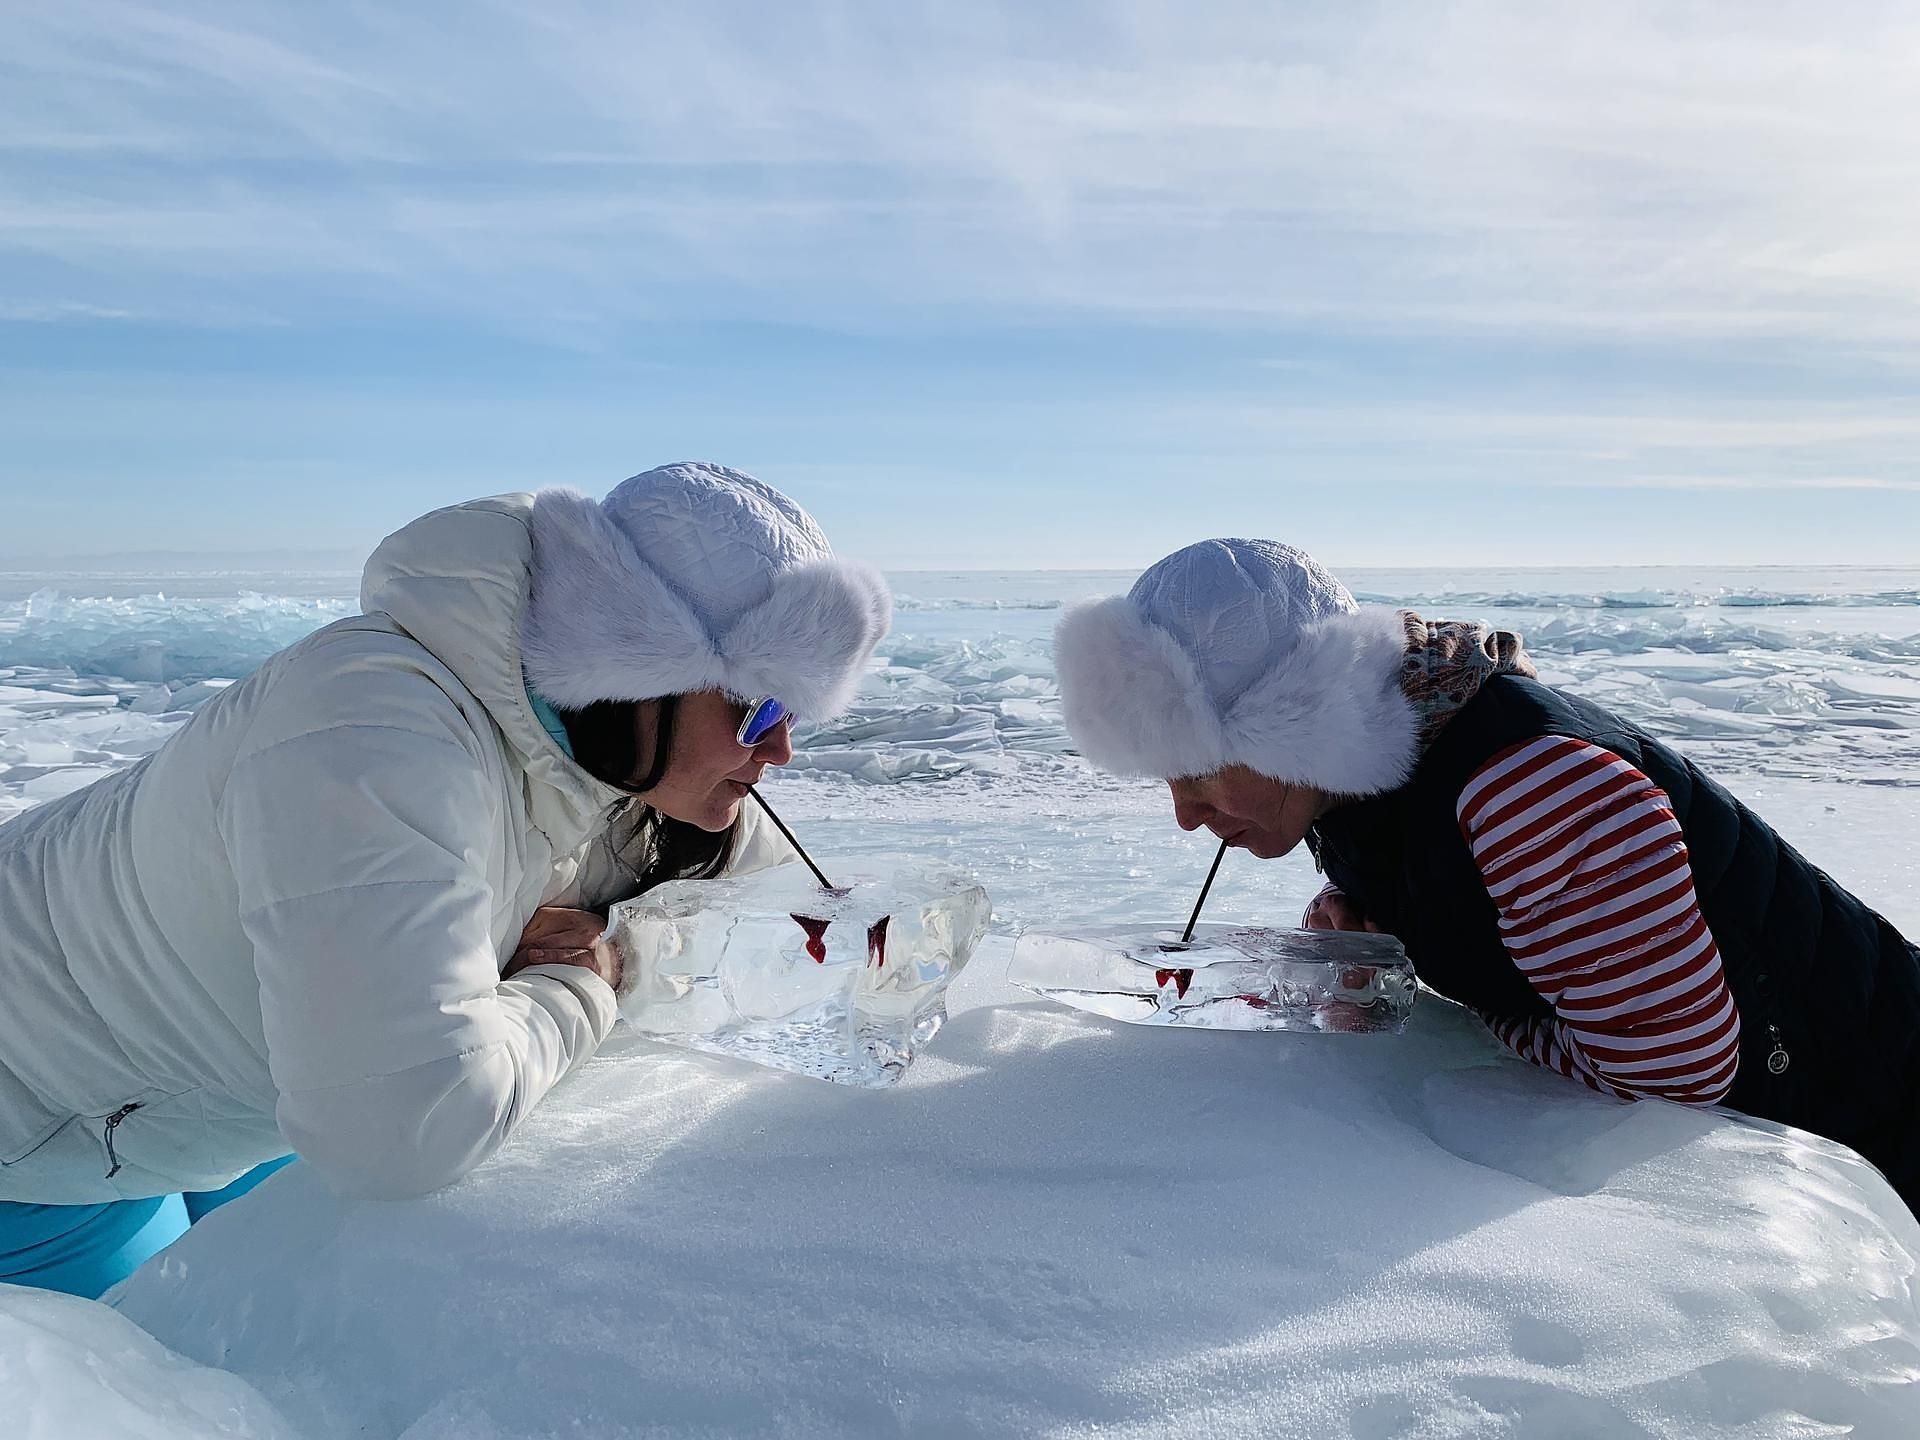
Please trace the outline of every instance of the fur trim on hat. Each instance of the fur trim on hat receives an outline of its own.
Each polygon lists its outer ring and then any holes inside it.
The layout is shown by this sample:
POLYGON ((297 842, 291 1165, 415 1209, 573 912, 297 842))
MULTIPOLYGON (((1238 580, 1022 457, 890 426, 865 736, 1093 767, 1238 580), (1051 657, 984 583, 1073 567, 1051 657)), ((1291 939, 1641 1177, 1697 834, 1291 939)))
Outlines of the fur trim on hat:
POLYGON ((1116 773, 1167 779, 1205 775, 1236 763, 1281 780, 1311 785, 1330 794, 1358 796, 1385 792, 1405 783, 1417 758, 1417 719, 1398 682, 1407 644, 1402 613, 1388 607, 1367 607, 1302 628, 1295 647, 1221 713, 1208 693, 1192 659, 1169 632, 1148 620, 1127 597, 1117 596, 1080 604, 1067 612, 1056 631, 1055 657, 1066 723, 1080 751, 1094 764, 1116 773))
POLYGON ((575 492, 549 489, 536 495, 530 517, 535 577, 522 628, 522 660, 530 683, 546 700, 567 709, 603 700, 640 700, 713 689, 747 701, 774 695, 804 719, 836 715, 850 703, 870 655, 890 624, 891 596, 878 571, 830 557, 769 573, 770 592, 716 636, 669 580, 643 559, 596 501, 575 492))

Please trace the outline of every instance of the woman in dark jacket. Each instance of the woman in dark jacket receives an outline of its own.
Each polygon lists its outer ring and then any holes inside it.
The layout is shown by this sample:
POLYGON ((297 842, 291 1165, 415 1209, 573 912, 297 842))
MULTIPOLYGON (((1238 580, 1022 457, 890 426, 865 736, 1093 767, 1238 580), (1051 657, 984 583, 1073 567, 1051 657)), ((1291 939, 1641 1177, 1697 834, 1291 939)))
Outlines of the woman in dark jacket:
POLYGON ((1167 779, 1179 823, 1271 859, 1306 841, 1329 882, 1307 911, 1308 926, 1384 930, 1401 939, 1425 984, 1475 1010, 1518 1054, 1614 1096, 1725 1105, 1841 1140, 1881 1167, 1909 1205, 1920 1209, 1920 951, 1683 756, 1609 711, 1540 682, 1515 635, 1356 603, 1341 584, 1304 553, 1269 541, 1207 540, 1150 568, 1128 594, 1078 606, 1060 623, 1056 653, 1067 723, 1085 755, 1108 770, 1167 779))

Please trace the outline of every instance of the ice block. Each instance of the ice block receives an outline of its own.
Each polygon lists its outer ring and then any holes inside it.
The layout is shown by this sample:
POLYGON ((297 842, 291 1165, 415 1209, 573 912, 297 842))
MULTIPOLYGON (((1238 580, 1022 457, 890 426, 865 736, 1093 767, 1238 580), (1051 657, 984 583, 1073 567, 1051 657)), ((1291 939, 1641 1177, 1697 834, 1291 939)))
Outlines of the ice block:
POLYGON ((805 867, 794 863, 742 877, 670 882, 613 908, 609 928, 625 954, 620 1013, 632 1028, 650 1038, 849 1085, 879 1087, 894 1083, 945 1021, 945 987, 967 962, 986 929, 991 907, 985 890, 964 873, 935 866, 888 867, 835 865, 831 875, 842 887, 824 891, 805 867))
POLYGON ((1211 923, 1197 926, 1192 941, 1182 944, 1180 929, 1133 926, 1093 927, 1055 934, 1029 930, 1017 940, 1008 976, 1012 982, 1046 998, 1129 1023, 1243 1030, 1401 1032, 1415 1000, 1414 971, 1398 940, 1383 934, 1253 927, 1211 923))

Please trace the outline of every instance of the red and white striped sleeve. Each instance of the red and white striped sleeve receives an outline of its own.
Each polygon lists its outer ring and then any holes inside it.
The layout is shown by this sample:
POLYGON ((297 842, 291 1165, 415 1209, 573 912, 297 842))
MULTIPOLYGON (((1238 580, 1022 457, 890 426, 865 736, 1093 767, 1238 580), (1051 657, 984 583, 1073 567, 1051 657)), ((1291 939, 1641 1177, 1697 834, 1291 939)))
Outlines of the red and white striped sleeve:
POLYGON ((1498 1038, 1523 1057, 1622 1098, 1654 1096, 1695 1104, 1717 1103, 1729 1092, 1737 1068, 1740 1022, 1716 944, 1698 906, 1683 833, 1666 794, 1648 777, 1612 752, 1584 740, 1550 735, 1508 748, 1479 769, 1458 799, 1457 819, 1498 912, 1498 928, 1507 952, 1555 1014, 1531 1020, 1484 1016, 1498 1038))

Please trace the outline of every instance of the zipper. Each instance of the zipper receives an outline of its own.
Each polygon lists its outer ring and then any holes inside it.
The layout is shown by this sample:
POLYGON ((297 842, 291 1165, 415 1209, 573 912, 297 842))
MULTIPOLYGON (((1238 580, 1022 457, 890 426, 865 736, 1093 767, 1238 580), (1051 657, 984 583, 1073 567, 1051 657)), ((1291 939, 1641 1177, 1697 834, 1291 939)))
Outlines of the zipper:
POLYGON ((116 1154, 114 1133, 118 1126, 133 1113, 143 1107, 141 1102, 131 1102, 124 1105, 107 1117, 104 1122, 104 1135, 109 1162, 111 1167, 106 1173, 106 1178, 110 1179, 117 1175, 123 1167, 116 1154))
POLYGON ((1766 1059, 1766 1067, 1770 1074, 1777 1076, 1782 1074, 1789 1068, 1790 1056, 1783 1042, 1777 1024, 1769 1023, 1767 1027, 1772 1043, 1772 1047, 1766 1059))

